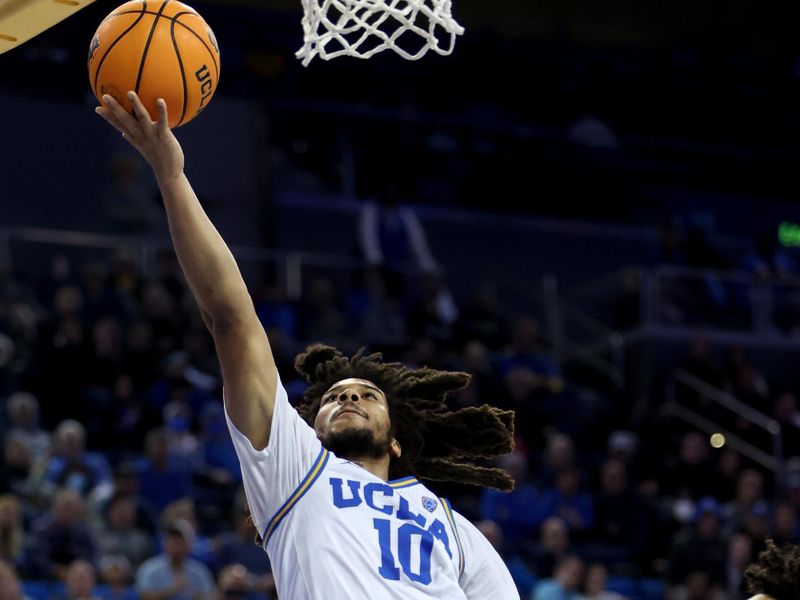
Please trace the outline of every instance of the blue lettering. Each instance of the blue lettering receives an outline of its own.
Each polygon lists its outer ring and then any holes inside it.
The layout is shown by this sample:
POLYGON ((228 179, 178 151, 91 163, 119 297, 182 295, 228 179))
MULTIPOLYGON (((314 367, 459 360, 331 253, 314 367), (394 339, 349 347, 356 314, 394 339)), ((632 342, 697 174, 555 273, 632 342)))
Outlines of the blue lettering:
POLYGON ((410 520, 415 522, 420 526, 424 527, 426 523, 426 518, 422 515, 413 513, 410 509, 408 501, 403 497, 401 495, 397 516, 400 520, 410 520))
POLYGON ((434 519, 433 523, 431 525, 428 529, 428 532, 432 534, 434 537, 442 542, 450 558, 452 558, 452 554, 449 545, 449 539, 445 528, 443 524, 438 519, 434 519))
POLYGON ((398 529, 398 539, 399 561, 402 568, 407 577, 413 581, 426 585, 430 584, 432 580, 431 569, 430 564, 433 545, 433 537, 429 532, 421 529, 407 522, 398 529), (412 569, 411 553, 412 547, 412 536, 420 536, 419 553, 419 572, 415 573, 412 569))
POLYGON ((344 508, 355 507, 361 504, 361 498, 359 494, 360 484, 358 481, 347 480, 347 484, 350 489, 350 498, 344 498, 343 489, 343 480, 339 478, 330 478, 329 481, 331 485, 333 493, 333 501, 335 506, 339 508, 344 508))
POLYGON ((377 518, 373 520, 374 528, 378 531, 381 554, 381 564, 378 570, 380 575, 388 580, 399 580, 399 574, 400 570, 396 567, 391 548, 391 525, 389 520, 377 518))
POLYGON ((380 507, 375 505, 374 500, 374 496, 376 492, 382 493, 385 498, 393 497, 393 488, 385 484, 373 483, 369 483, 364 488, 364 498, 368 506, 377 511, 391 516, 394 507, 390 504, 385 504, 380 507))

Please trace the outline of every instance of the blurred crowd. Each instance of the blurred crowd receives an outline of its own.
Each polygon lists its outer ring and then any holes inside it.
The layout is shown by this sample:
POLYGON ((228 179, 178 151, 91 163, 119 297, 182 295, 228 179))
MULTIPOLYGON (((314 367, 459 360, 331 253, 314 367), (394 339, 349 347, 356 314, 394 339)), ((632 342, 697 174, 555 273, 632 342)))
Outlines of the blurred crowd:
MULTIPOLYGON (((292 370, 293 356, 311 341, 325 341, 351 352, 363 345, 384 351, 386 359, 472 373, 472 384, 449 400, 454 408, 488 402, 516 412, 516 450, 499 461, 517 481, 510 494, 453 485, 432 485, 480 528, 508 563, 523 598, 669 598, 673 600, 743 600, 742 573, 771 536, 778 541, 797 540, 800 477, 791 477, 779 494, 773 476, 728 446, 714 450, 705 436, 652 414, 634 422, 625 393, 592 388, 566 375, 545 344, 537 314, 508 314, 490 280, 464 298, 454 293, 422 240, 376 251, 375 232, 397 242, 414 217, 362 215, 364 240, 373 226, 373 244, 363 267, 346 287, 322 275, 305 281, 302 299, 291 302, 280 284, 267 277, 249 282, 257 314, 267 331, 290 399, 298 402, 305 387, 292 370), (404 268, 408 260, 416 264, 416 275, 404 268)), ((152 273, 142 273, 132 255, 121 249, 108 259, 76 264, 65 255, 54 254, 48 273, 39 278, 23 277, 7 258, 0 267, 0 440, 0 597, 15 600, 28 597, 32 600, 271 599, 275 592, 268 557, 254 544, 237 461, 222 412, 220 375, 213 348, 172 252, 164 252, 152 273)), ((679 367, 773 415, 787 428, 785 456, 794 456, 800 412, 790 389, 776 394, 742 348, 732 348, 724 361, 708 343, 698 338, 679 367)))

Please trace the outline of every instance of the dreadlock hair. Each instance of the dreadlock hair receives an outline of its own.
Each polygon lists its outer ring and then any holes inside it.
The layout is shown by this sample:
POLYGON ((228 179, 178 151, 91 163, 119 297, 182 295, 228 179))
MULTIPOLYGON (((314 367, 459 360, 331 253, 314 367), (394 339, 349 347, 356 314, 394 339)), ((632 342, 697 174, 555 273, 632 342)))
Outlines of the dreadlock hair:
POLYGON ((800 546, 788 544, 779 548, 772 539, 768 539, 766 549, 759 554, 758 561, 747 568, 744 574, 745 581, 748 592, 752 594, 763 594, 777 600, 794 600, 800 596, 800 546))
POLYGON ((475 485, 506 491, 513 490, 514 480, 503 469, 478 466, 464 460, 493 458, 513 451, 514 413, 486 405, 448 412, 445 403, 448 394, 467 387, 471 375, 461 372, 438 371, 427 367, 411 369, 400 363, 383 363, 381 353, 366 354, 363 348, 349 359, 332 346, 313 344, 295 359, 295 369, 309 384, 298 412, 312 427, 320 407, 322 395, 336 382, 349 378, 358 378, 371 381, 383 391, 387 398, 392 434, 402 447, 402 456, 390 462, 389 475, 393 479, 412 474, 423 479, 455 482, 475 485))

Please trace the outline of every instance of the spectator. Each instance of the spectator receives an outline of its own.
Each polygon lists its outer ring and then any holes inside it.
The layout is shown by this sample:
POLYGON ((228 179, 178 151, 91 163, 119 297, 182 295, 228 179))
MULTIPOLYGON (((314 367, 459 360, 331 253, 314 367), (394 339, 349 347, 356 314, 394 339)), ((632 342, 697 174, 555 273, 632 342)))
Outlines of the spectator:
POLYGON ((216 377, 200 371, 192 362, 192 358, 188 351, 181 350, 173 350, 168 353, 160 364, 159 375, 154 384, 148 389, 147 394, 149 398, 148 413, 148 418, 156 417, 159 425, 164 423, 164 410, 166 406, 173 402, 187 406, 192 414, 199 414, 205 405, 216 400, 214 395, 217 385, 216 377))
POLYGON ((395 277, 414 267, 426 273, 438 272, 439 267, 430 250, 425 232, 414 210, 402 202, 400 187, 392 183, 384 183, 378 195, 378 202, 364 202, 359 213, 358 222, 358 242, 362 255, 369 265, 384 267, 386 273, 395 277))
POLYGON ((800 456, 786 461, 786 490, 787 500, 796 510, 800 511, 800 456))
POLYGON ((86 451, 86 429, 77 421, 70 419, 59 424, 54 433, 55 443, 55 454, 51 459, 47 468, 47 479, 60 487, 74 490, 85 498, 93 500, 103 500, 111 494, 111 469, 105 457, 101 454, 86 451))
POLYGON ((0 258, 0 314, 6 315, 10 307, 15 304, 20 303, 27 304, 31 306, 37 306, 36 297, 32 290, 15 275, 14 268, 11 258, 8 254, 4 253, 0 258))
POLYGON ((131 580, 133 570, 128 560, 123 555, 107 555, 102 558, 100 562, 99 569, 100 576, 102 581, 105 585, 105 589, 100 593, 101 600, 139 600, 136 590, 128 586, 131 580))
POLYGON ((287 341, 294 341, 297 337, 297 323, 294 309, 286 296, 285 289, 277 282, 272 282, 268 284, 264 283, 256 288, 254 303, 258 318, 271 339, 279 337, 287 341))
MULTIPOLYGON (((89 388, 89 393, 93 388, 110 389, 114 380, 122 368, 123 354, 123 327, 120 319, 109 316, 103 316, 95 321, 91 329, 91 347, 87 371, 84 375, 85 380, 85 387, 89 388)), ((93 413, 90 417, 94 417, 93 413)))
POLYGON ((774 532, 773 539, 778 545, 793 544, 797 543, 799 530, 797 510, 791 503, 785 502, 780 502, 775 506, 774 517, 774 532))
POLYGON ((592 564, 586 570, 584 585, 584 593, 578 596, 578 600, 625 600, 623 596, 615 592, 607 590, 607 580, 608 572, 605 566, 601 564, 592 564))
POLYGON ((146 457, 138 463, 139 490, 141 494, 156 511, 160 512, 171 502, 191 495, 192 490, 191 481, 191 472, 183 465, 175 465, 170 459, 168 448, 169 436, 165 429, 156 429, 149 432, 146 437, 145 444, 146 457))
POLYGON ((534 318, 525 316, 516 320, 513 329, 513 338, 511 343, 500 360, 498 365, 501 375, 505 376, 511 371, 517 368, 524 368, 534 375, 537 388, 545 389, 553 393, 559 393, 563 390, 564 384, 563 377, 555 360, 544 349, 538 322, 534 318))
POLYGON ((764 476, 754 469, 745 469, 739 475, 737 482, 737 490, 735 499, 724 507, 723 517, 725 522, 724 533, 728 535, 735 530, 742 528, 745 520, 754 505, 763 498, 764 476))
POLYGON ((140 294, 140 314, 152 327, 155 347, 162 356, 175 349, 176 343, 187 324, 187 315, 179 310, 178 300, 170 291, 164 282, 150 280, 145 282, 140 294))
POLYGON ((305 339, 323 341, 327 343, 335 343, 340 341, 345 334, 347 322, 345 314, 340 307, 332 281, 326 277, 320 276, 313 279, 308 283, 300 308, 300 316, 298 321, 302 326, 301 336, 305 339))
POLYGON ((69 566, 73 561, 81 559, 93 562, 95 558, 96 543, 86 522, 85 505, 84 501, 78 493, 69 489, 61 489, 54 497, 51 511, 32 522, 31 539, 33 577, 43 579, 63 579, 69 566))
POLYGON ((257 532, 247 509, 244 497, 243 488, 240 488, 233 513, 233 530, 221 534, 215 543, 215 563, 221 567, 234 564, 242 566, 247 572, 253 583, 253 588, 269 596, 274 595, 275 589, 274 579, 269 560, 262 550, 254 542, 257 532))
POLYGON ((19 384, 18 382, 20 374, 18 371, 15 356, 16 349, 13 341, 9 336, 4 333, 0 332, 0 394, 4 395, 16 390, 19 384))
POLYGON ((138 319, 131 323, 126 332, 126 350, 124 362, 126 371, 130 374, 131 381, 136 391, 140 392, 150 387, 153 383, 157 372, 158 358, 152 325, 146 320, 138 319))
POLYGON ((411 309, 408 316, 408 329, 413 337, 432 339, 437 345, 444 346, 449 342, 453 335, 453 326, 458 317, 458 309, 452 293, 441 276, 433 273, 422 275, 420 295, 415 304, 411 309))
POLYGON ((472 377, 470 385, 455 394, 456 402, 459 406, 478 406, 483 399, 496 392, 500 384, 493 369, 488 348, 479 341, 469 341, 464 344, 461 351, 460 361, 456 368, 470 373, 472 377))
POLYGON ((52 600, 102 600, 93 593, 96 585, 96 575, 95 570, 91 563, 85 560, 76 560, 69 565, 67 569, 65 578, 66 594, 54 596, 52 600))
POLYGON ((202 564, 190 557, 195 536, 193 528, 187 521, 178 520, 168 526, 165 533, 164 552, 142 564, 136 573, 136 588, 139 592, 142 600, 212 600, 214 587, 212 573, 202 564))
POLYGON ((111 463, 119 463, 141 454, 141 446, 145 431, 144 415, 145 395, 137 391, 130 373, 120 371, 114 380, 111 389, 99 392, 96 398, 103 402, 103 408, 98 408, 96 421, 103 432, 99 435, 90 435, 93 443, 102 445, 111 463))
POLYGON ((73 264, 69 257, 63 252, 59 251, 51 256, 48 272, 36 283, 36 295, 42 303, 44 307, 52 307, 54 304, 55 295, 58 289, 66 285, 74 285, 77 281, 74 274, 73 264))
POLYGON ((122 495, 114 495, 106 506, 106 514, 107 522, 105 527, 100 528, 97 536, 99 549, 103 555, 121 555, 131 564, 133 568, 137 568, 144 560, 152 555, 154 544, 152 537, 145 531, 136 526, 136 503, 133 497, 122 495))
POLYGON ((800 456, 800 410, 798 410, 796 396, 790 392, 785 392, 778 395, 773 402, 772 414, 776 421, 780 424, 783 429, 783 449, 784 457, 788 458, 800 456))
MULTIPOLYGON (((136 512, 136 527, 146 532, 152 536, 158 531, 158 511, 140 492, 139 471, 137 465, 129 461, 122 461, 115 465, 113 473, 113 493, 112 498, 116 496, 125 497, 134 503, 136 512)), ((104 511, 107 515, 107 503, 104 511)))
MULTIPOLYGON (((670 546, 666 576, 668 585, 672 587, 686 585, 693 573, 703 572, 711 585, 722 585, 725 579, 725 546, 720 535, 721 506, 714 498, 704 497, 697 503, 692 526, 676 535, 670 546)), ((697 587, 704 587, 697 583, 697 587)))
POLYGON ((475 523, 476 528, 486 537, 504 561, 510 572, 522 599, 529 597, 537 581, 536 577, 527 561, 505 543, 502 530, 496 522, 489 520, 483 520, 475 523))
POLYGON ((643 552, 648 534, 648 510, 643 498, 628 486, 625 466, 617 460, 608 460, 602 468, 599 494, 595 498, 595 524, 596 539, 606 544, 627 549, 635 556, 643 552))
POLYGON ((684 434, 681 439, 679 449, 677 454, 668 465, 662 479, 662 492, 674 498, 688 498, 695 500, 715 492, 715 474, 709 462, 708 450, 709 446, 706 440, 700 433, 692 431, 684 434))
POLYGON ((718 477, 718 492, 714 495, 721 501, 730 504, 735 498, 738 492, 739 478, 742 468, 742 457, 740 453, 727 445, 720 450, 715 470, 718 477))
POLYGON ((120 154, 110 158, 108 165, 110 176, 110 184, 102 193, 100 199, 100 209, 110 230, 119 234, 149 236, 154 235, 163 228, 163 216, 157 194, 151 188, 151 183, 143 173, 140 163, 133 157, 125 154, 120 154))
POLYGON ((757 236, 754 247, 747 253, 742 262, 742 267, 760 281, 766 281, 790 278, 798 272, 797 264, 790 254, 777 246, 774 234, 764 232, 757 236))
POLYGON ((724 590, 727 595, 726 600, 746 600, 749 596, 746 591, 744 572, 753 559, 753 546, 751 537, 745 533, 737 532, 729 538, 725 574, 724 590))
POLYGON ((23 594, 20 581, 17 573, 12 566, 0 560, 0 597, 4 600, 31 600, 23 594))
POLYGON ((539 499, 539 493, 535 486, 528 481, 528 461, 524 454, 518 451, 507 454, 498 460, 498 466, 507 471, 515 481, 515 486, 512 492, 507 493, 486 489, 482 490, 481 497, 480 518, 496 522, 501 528, 505 542, 510 548, 516 548, 519 542, 533 535, 537 530, 541 522, 538 513, 533 508, 539 499))
POLYGON ((556 567, 553 578, 544 580, 538 583, 534 589, 531 600, 579 600, 578 591, 582 583, 584 574, 584 566, 582 560, 575 555, 568 555, 560 561, 556 567))
POLYGON ((587 532, 594 524, 594 510, 592 498, 587 494, 580 491, 581 486, 580 475, 576 468, 567 468, 557 473, 554 487, 543 491, 536 510, 538 518, 544 520, 552 516, 560 516, 568 526, 571 532, 578 533, 587 532))
POLYGON ((25 513, 31 513, 46 510, 55 491, 55 485, 44 479, 44 465, 35 463, 25 443, 25 439, 16 432, 7 435, 4 448, 3 459, 0 463, 0 492, 10 492, 24 502, 25 513))
POLYGON ((221 403, 208 403, 201 414, 202 428, 202 434, 199 440, 198 452, 201 462, 199 471, 194 477, 205 477, 212 485, 226 489, 241 482, 241 472, 236 454, 227 429, 223 409, 221 403))
POLYGON ((742 525, 741 530, 750 536, 753 541, 753 548, 752 553, 754 560, 766 547, 766 540, 770 535, 771 509, 769 503, 763 500, 760 500, 753 505, 745 516, 742 525))
POLYGON ((700 570, 690 572, 681 586, 672 590, 670 598, 674 600, 706 600, 718 598, 721 591, 719 584, 713 584, 708 574, 700 570))
MULTIPOLYGON (((542 403, 537 395, 540 391, 539 382, 534 374, 525 367, 516 367, 509 371, 502 380, 505 395, 498 404, 502 408, 515 411, 515 432, 524 442, 527 447, 536 447, 541 445, 546 431, 542 426, 544 420, 543 416, 542 403)), ((545 481, 540 481, 541 486, 545 486, 545 481)))
POLYGON ((191 557, 201 562, 210 569, 215 567, 214 541, 199 530, 195 501, 191 498, 183 498, 170 503, 163 511, 160 518, 163 531, 167 529, 170 523, 178 521, 189 523, 193 531, 191 557))
POLYGON ((13 362, 9 365, 20 385, 26 385, 34 380, 33 367, 35 369, 36 349, 40 324, 40 313, 35 306, 24 302, 17 302, 8 307, 4 313, 0 313, 0 326, 4 326, 4 331, 12 340, 14 349, 13 362))
POLYGON ((27 448, 32 459, 36 462, 41 462, 47 457, 50 451, 50 435, 39 426, 39 403, 37 397, 30 393, 21 391, 13 394, 7 399, 9 422, 8 434, 17 434, 27 448))
POLYGON ((540 539, 534 550, 533 559, 536 575, 541 578, 553 577, 556 565, 571 552, 571 546, 568 527, 562 518, 554 516, 544 521, 540 529, 540 539))
POLYGON ((176 399, 167 403, 162 411, 164 429, 168 437, 168 450, 169 462, 182 470, 193 472, 199 470, 202 464, 198 438, 192 431, 192 414, 189 406, 184 401, 176 399))
POLYGON ((357 332, 358 339, 368 344, 375 344, 385 348, 400 347, 409 341, 406 319, 403 313, 402 298, 388 289, 386 282, 378 268, 366 270, 363 274, 363 282, 352 291, 348 298, 348 319, 357 332))
POLYGON ((82 391, 89 358, 83 312, 84 301, 83 294, 78 286, 69 284, 59 287, 55 294, 52 317, 41 326, 38 363, 39 370, 35 390, 41 402, 43 425, 46 429, 53 429, 61 422, 70 418, 83 422, 88 418, 90 411, 82 391))
POLYGON ((575 456, 576 452, 575 445, 571 437, 562 433, 557 432, 548 436, 544 453, 540 484, 548 487, 554 484, 556 476, 562 471, 571 468, 575 468, 577 465, 575 456))
MULTIPOLYGON (((109 268, 104 262, 97 260, 90 260, 82 266, 80 276, 80 283, 84 298, 82 312, 84 323, 93 324, 104 319, 110 319, 97 330, 103 342, 113 341, 113 334, 116 321, 124 321, 129 317, 128 308, 123 299, 110 285, 109 268)), ((103 343, 99 357, 105 356, 105 350, 111 350, 113 355, 114 346, 103 343)))
POLYGON ((217 594, 215 600, 262 600, 270 598, 257 591, 255 583, 252 576, 244 566, 237 564, 232 564, 225 567, 220 573, 216 590, 217 594))
POLYGON ((626 468, 626 472, 630 471, 631 466, 635 463, 636 455, 639 445, 638 437, 634 432, 623 430, 615 430, 609 435, 607 440, 608 454, 608 459, 617 461, 626 468))
POLYGON ((469 304, 461 311, 455 326, 455 333, 457 341, 462 344, 472 341, 480 342, 491 351, 499 351, 508 339, 509 326, 505 317, 500 310, 497 295, 497 285, 493 282, 487 281, 477 287, 469 304))
POLYGON ((0 561, 5 562, 23 570, 26 565, 26 541, 23 516, 20 502, 14 495, 0 495, 0 561))

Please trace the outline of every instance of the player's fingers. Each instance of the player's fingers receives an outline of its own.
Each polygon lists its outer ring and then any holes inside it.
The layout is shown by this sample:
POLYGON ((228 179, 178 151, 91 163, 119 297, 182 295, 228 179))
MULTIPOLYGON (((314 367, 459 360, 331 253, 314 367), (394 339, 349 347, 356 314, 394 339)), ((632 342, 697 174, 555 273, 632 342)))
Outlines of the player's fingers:
POLYGON ((158 124, 159 127, 162 131, 170 129, 169 128, 168 110, 166 102, 162 97, 157 100, 157 106, 159 115, 158 124))
POLYGON ((145 123, 150 124, 154 122, 151 116, 135 92, 129 91, 127 94, 132 106, 134 115, 140 123, 145 123))
POLYGON ((103 101, 108 112, 112 115, 116 122, 122 126, 125 133, 130 134, 137 129, 137 122, 134 116, 129 113, 110 95, 107 94, 103 96, 103 101))

